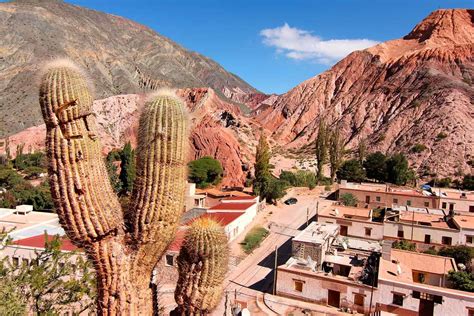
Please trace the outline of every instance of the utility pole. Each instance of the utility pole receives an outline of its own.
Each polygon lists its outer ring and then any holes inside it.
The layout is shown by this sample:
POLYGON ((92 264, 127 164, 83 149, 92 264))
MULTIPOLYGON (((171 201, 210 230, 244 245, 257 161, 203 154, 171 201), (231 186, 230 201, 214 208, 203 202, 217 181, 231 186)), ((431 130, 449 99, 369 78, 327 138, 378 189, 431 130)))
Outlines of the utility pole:
POLYGON ((411 241, 413 242, 414 226, 414 221, 415 211, 413 207, 412 212, 412 225, 411 229, 412 227, 411 232, 411 241))
POLYGON ((317 201, 316 204, 316 210, 315 221, 317 222, 318 221, 318 217, 319 205, 319 201, 317 201))
POLYGON ((275 246, 275 252, 274 269, 274 273, 273 290, 273 295, 276 295, 276 291, 277 277, 277 266, 278 250, 278 246, 275 246))

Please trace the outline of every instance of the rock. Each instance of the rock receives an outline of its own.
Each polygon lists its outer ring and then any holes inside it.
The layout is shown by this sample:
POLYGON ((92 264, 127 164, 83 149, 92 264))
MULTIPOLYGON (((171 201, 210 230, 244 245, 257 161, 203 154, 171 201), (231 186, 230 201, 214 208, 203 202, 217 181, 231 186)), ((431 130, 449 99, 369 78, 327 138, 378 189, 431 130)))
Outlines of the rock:
POLYGON ((471 167, 474 156, 474 85, 474 25, 474 10, 455 9, 435 11, 418 25, 404 38, 386 42, 365 50, 353 52, 329 70, 300 84, 287 93, 277 97, 271 105, 263 106, 255 113, 256 119, 270 131, 274 139, 288 147, 299 148, 312 143, 316 137, 319 120, 324 119, 333 128, 339 129, 346 140, 346 148, 355 149, 361 139, 367 139, 372 151, 380 150, 387 153, 402 152, 407 154, 412 166, 422 175, 427 169, 438 176, 455 176, 461 173, 473 173, 471 167), (416 143, 426 145, 426 150, 416 153, 411 150, 416 143), (448 137, 441 139, 436 136, 444 132, 448 137))

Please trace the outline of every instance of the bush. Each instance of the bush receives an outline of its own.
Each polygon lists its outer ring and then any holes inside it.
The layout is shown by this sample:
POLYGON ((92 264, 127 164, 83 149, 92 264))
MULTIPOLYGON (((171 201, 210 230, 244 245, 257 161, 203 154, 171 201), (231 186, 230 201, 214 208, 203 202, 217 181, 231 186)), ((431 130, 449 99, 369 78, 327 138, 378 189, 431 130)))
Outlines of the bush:
POLYGON ((456 245, 458 246, 445 247, 441 248, 438 252, 438 255, 446 257, 450 257, 455 259, 457 265, 458 264, 460 263, 465 265, 468 269, 470 272, 471 264, 471 260, 474 256, 474 249, 464 245, 456 245))
POLYGON ((41 174, 46 174, 47 172, 47 170, 43 168, 34 166, 30 166, 26 168, 22 171, 26 174, 25 178, 29 180, 35 179, 39 178, 41 174))
POLYGON ((445 178, 437 179, 434 179, 427 183, 432 186, 445 188, 446 187, 450 187, 451 183, 452 183, 452 179, 449 177, 445 178))
POLYGON ((411 251, 416 251, 416 244, 405 240, 399 240, 401 241, 396 241, 392 244, 392 248, 397 249, 411 251))
POLYGON ((260 226, 256 226, 251 229, 246 235, 242 244, 242 246, 244 250, 247 254, 251 253, 255 248, 259 247, 261 243, 266 237, 269 233, 270 232, 266 229, 260 226))
POLYGON ((438 141, 439 141, 446 138, 448 135, 446 134, 447 133, 441 132, 437 134, 436 139, 438 141))
POLYGON ((366 177, 365 172, 362 166, 359 161, 360 160, 355 159, 351 159, 346 161, 345 161, 341 167, 337 172, 337 175, 338 179, 341 179, 353 182, 362 182, 366 177))
POLYGON ((198 188, 205 188, 211 185, 217 185, 221 181, 223 174, 223 169, 219 161, 209 156, 206 156, 199 159, 193 161, 188 164, 189 170, 189 175, 188 177, 190 181, 196 183, 198 188))
POLYGON ((474 292, 474 278, 473 274, 465 271, 450 271, 448 276, 448 280, 452 282, 452 284, 453 288, 464 291, 470 292, 474 292))
POLYGON ((416 144, 411 148, 411 152, 414 153, 420 153, 427 149, 427 147, 425 145, 417 143, 418 144, 416 144))
POLYGON ((22 154, 24 153, 19 152, 17 156, 13 161, 13 164, 15 168, 19 170, 23 170, 29 167, 36 167, 46 169, 47 167, 47 159, 46 155, 42 152, 37 152, 29 154, 22 154))
POLYGON ((349 193, 345 193, 340 196, 340 200, 343 205, 348 206, 353 206, 353 207, 357 206, 358 201, 356 197, 353 194, 349 193))
POLYGON ((287 171, 282 171, 280 175, 280 180, 285 181, 290 185, 296 187, 307 187, 311 189, 312 189, 317 185, 316 176, 313 172, 306 170, 299 170, 295 172, 287 171))
POLYGON ((267 192, 265 196, 267 202, 275 204, 277 200, 281 198, 286 195, 286 189, 289 185, 288 182, 277 179, 276 179, 272 177, 269 181, 269 184, 267 192))

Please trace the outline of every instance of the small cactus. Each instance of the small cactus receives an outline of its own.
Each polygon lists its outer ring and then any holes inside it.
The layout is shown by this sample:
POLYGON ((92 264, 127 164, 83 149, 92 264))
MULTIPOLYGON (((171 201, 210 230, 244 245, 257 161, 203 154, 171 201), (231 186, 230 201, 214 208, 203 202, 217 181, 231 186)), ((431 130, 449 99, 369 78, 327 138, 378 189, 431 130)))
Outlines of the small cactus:
POLYGON ((111 186, 102 154, 102 148, 96 132, 95 118, 92 112, 92 97, 86 80, 76 66, 61 62, 50 65, 42 77, 39 99, 47 131, 47 147, 50 183, 54 204, 62 226, 73 243, 84 250, 94 266, 97 276, 97 315, 149 315, 158 313, 158 307, 153 304, 156 293, 151 292, 157 288, 150 285, 153 269, 172 239, 184 206, 187 133, 187 118, 184 104, 175 97, 159 94, 152 98, 146 105, 140 120, 137 155, 137 173, 129 209, 123 211, 111 186))
POLYGON ((187 232, 177 260, 178 266, 179 277, 175 293, 175 299, 178 305, 176 312, 181 315, 203 315, 207 314, 215 308, 219 302, 223 292, 222 283, 228 268, 228 261, 229 253, 227 237, 222 226, 213 220, 208 218, 202 218, 195 220, 187 232))

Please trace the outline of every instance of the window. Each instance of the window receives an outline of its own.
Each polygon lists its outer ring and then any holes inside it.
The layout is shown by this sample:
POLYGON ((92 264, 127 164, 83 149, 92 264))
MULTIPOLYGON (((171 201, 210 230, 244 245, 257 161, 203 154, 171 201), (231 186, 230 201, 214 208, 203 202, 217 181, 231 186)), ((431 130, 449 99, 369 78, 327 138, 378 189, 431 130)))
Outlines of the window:
POLYGON ((392 302, 393 305, 403 306, 403 302, 404 296, 403 294, 393 293, 393 297, 392 302))
POLYGON ((23 258, 22 261, 23 265, 28 266, 29 264, 29 260, 27 258, 23 258))
POLYGON ((451 245, 452 243, 452 238, 450 237, 443 236, 442 239, 442 244, 447 245, 451 245))
POLYGON ((454 203, 450 203, 449 208, 450 211, 454 211, 454 203))
POLYGON ((165 264, 168 266, 173 266, 174 264, 174 256, 172 255, 166 254, 165 259, 166 260, 165 264))
POLYGON ((468 316, 474 316, 474 309, 472 309, 468 308, 468 316))
POLYGON ((366 196, 365 202, 368 203, 370 203, 370 196, 366 196))
POLYGON ((400 238, 404 238, 404 231, 402 230, 398 230, 397 237, 400 238))
POLYGON ((429 234, 425 234, 424 241, 424 243, 429 244, 430 244, 431 240, 431 236, 429 234))
POLYGON ((194 206, 200 206, 200 199, 194 199, 194 206))
POLYGON ((364 299, 365 299, 363 294, 355 293, 354 296, 354 304, 360 306, 364 306, 364 299))
POLYGON ((429 207, 429 202, 424 202, 424 206, 427 207, 429 207))
POLYGON ((376 196, 376 201, 378 202, 382 201, 381 200, 380 196, 376 196))
POLYGON ((445 209, 446 209, 447 205, 447 203, 446 202, 442 202, 442 208, 445 209))
POLYGON ((411 206, 411 200, 407 200, 406 203, 407 206, 411 206))
POLYGON ((469 208, 469 212, 474 212, 474 205, 470 205, 469 208))
POLYGON ((466 236, 466 243, 468 243, 472 244, 473 242, 473 236, 466 236))
POLYGON ((17 257, 13 257, 12 260, 12 265, 15 267, 19 266, 19 258, 17 257))
POLYGON ((303 290, 303 286, 304 282, 299 280, 294 280, 294 290, 300 292, 304 291, 303 290))
POLYGON ((365 231, 365 236, 370 237, 371 235, 372 228, 367 228, 366 226, 365 231))
POLYGON ((398 199, 396 198, 393 199, 393 204, 398 204, 398 199))
POLYGON ((413 276, 413 281, 417 283, 424 283, 425 281, 425 274, 421 272, 413 271, 412 278, 413 276))

